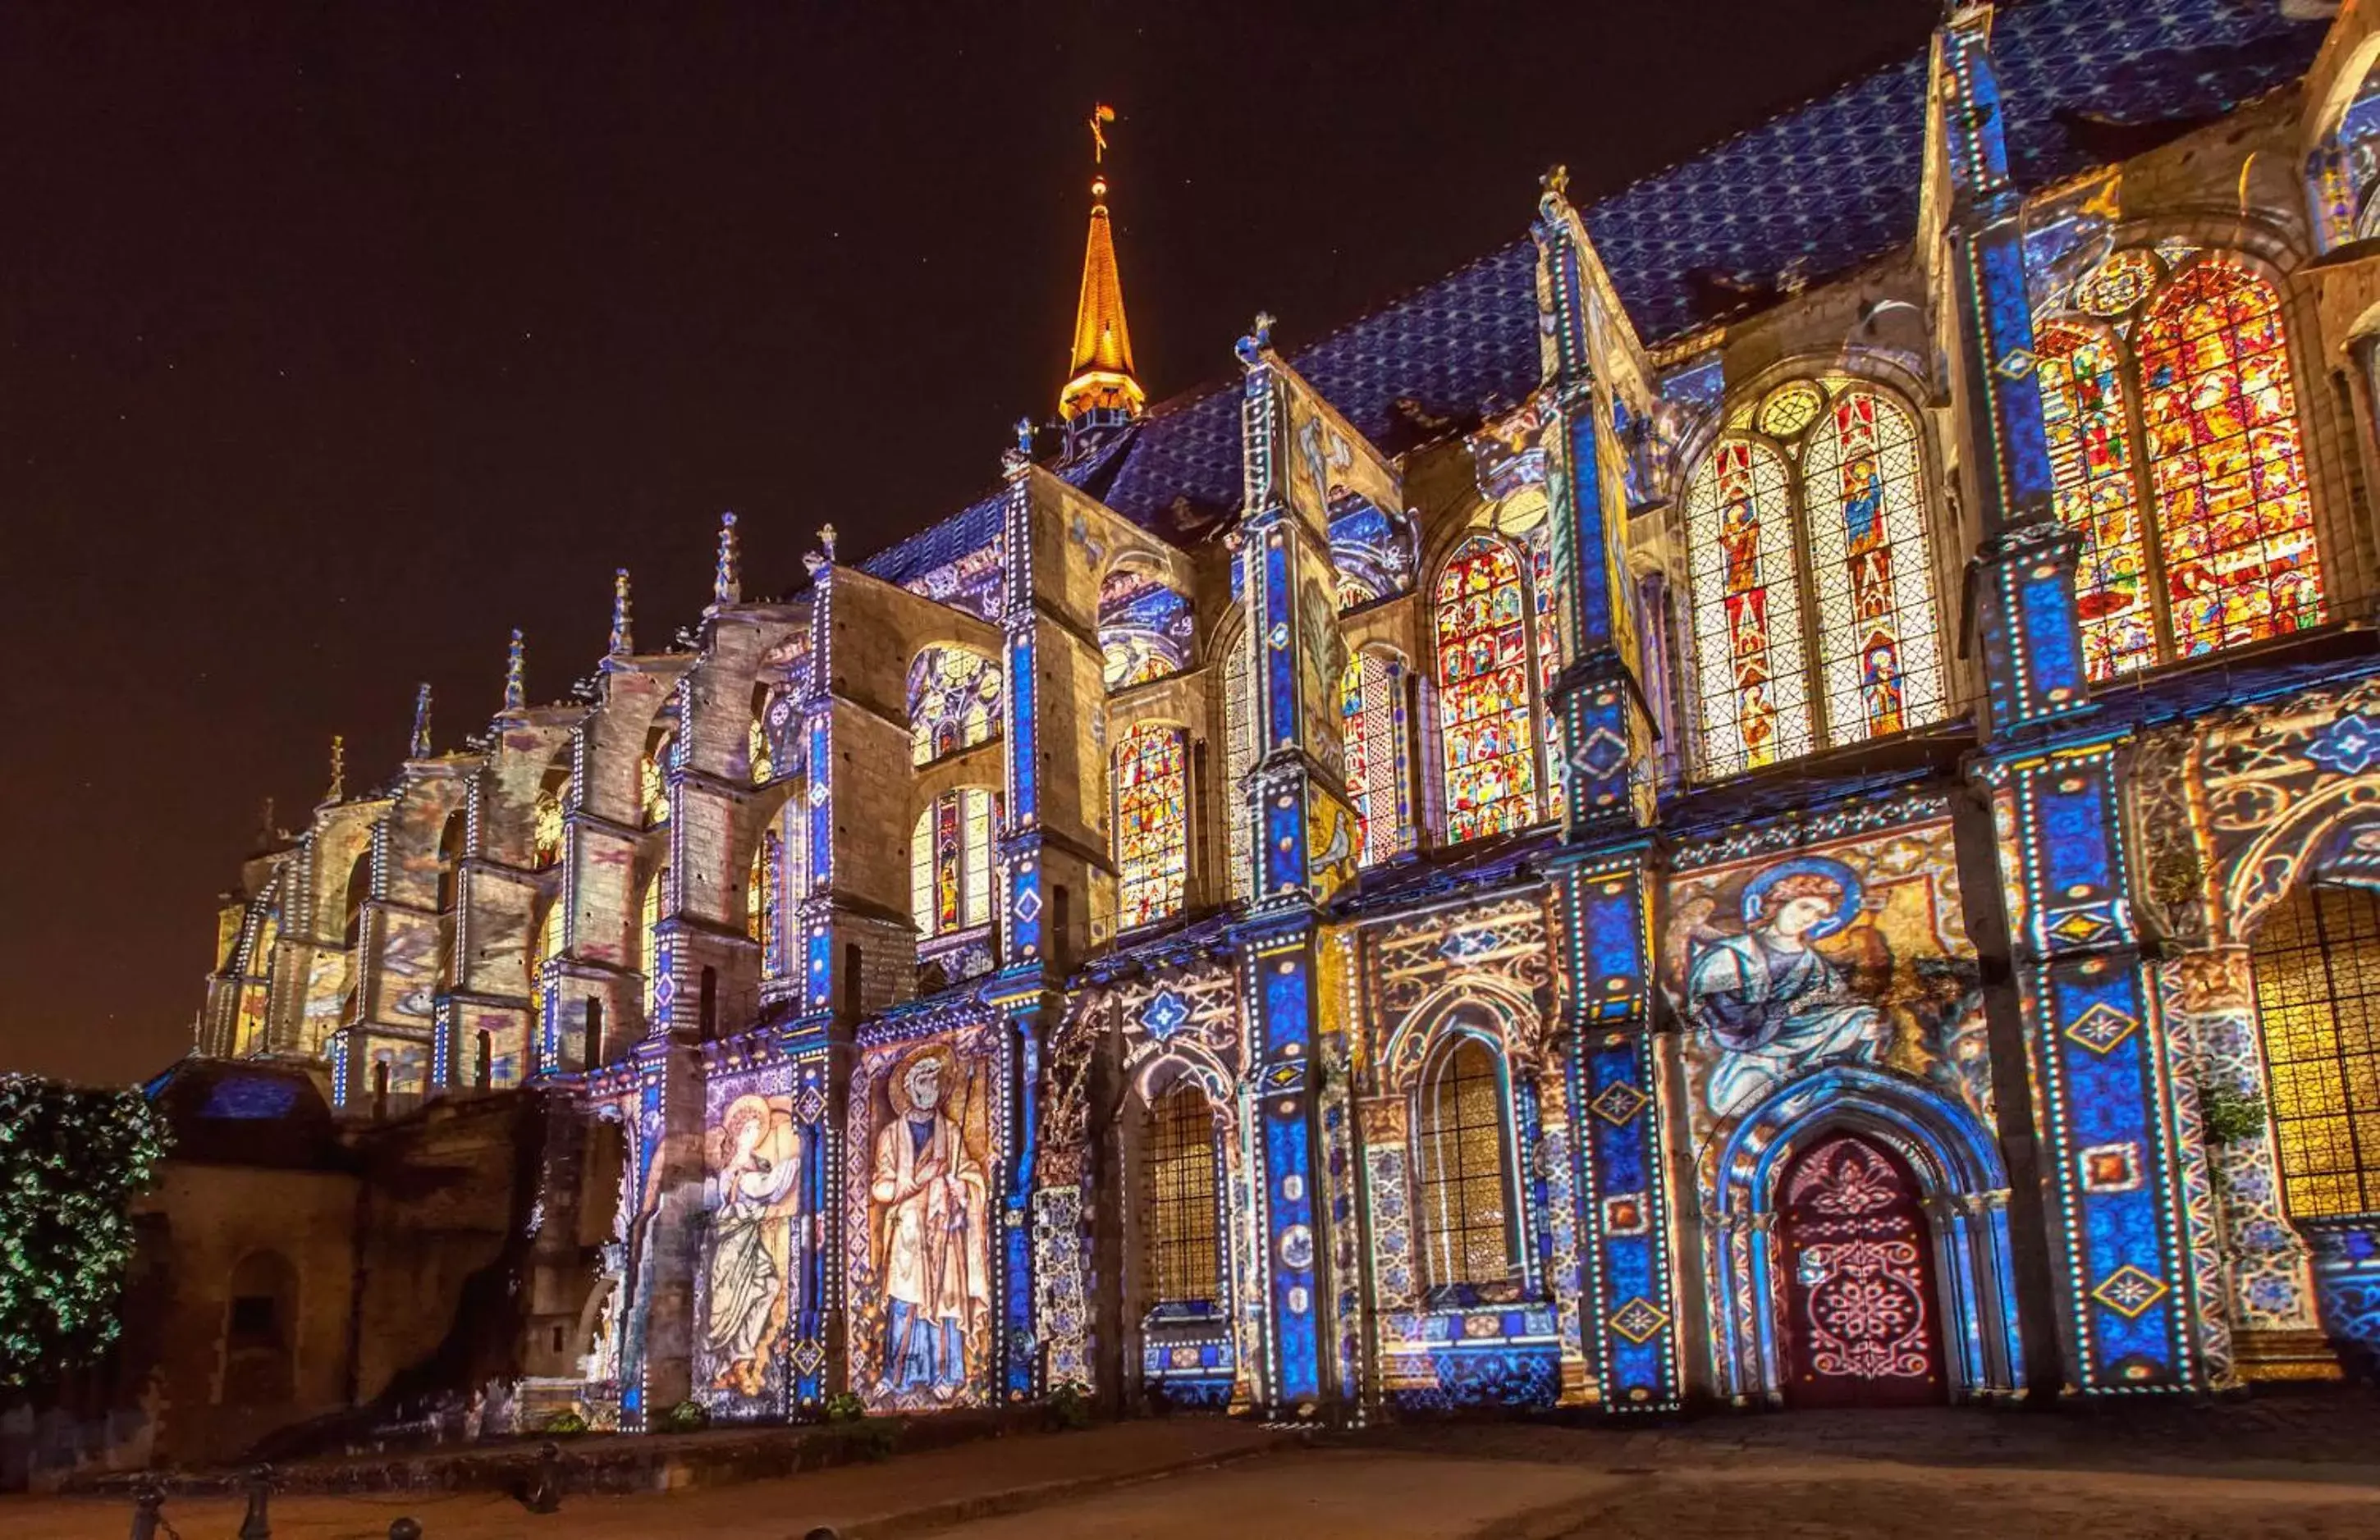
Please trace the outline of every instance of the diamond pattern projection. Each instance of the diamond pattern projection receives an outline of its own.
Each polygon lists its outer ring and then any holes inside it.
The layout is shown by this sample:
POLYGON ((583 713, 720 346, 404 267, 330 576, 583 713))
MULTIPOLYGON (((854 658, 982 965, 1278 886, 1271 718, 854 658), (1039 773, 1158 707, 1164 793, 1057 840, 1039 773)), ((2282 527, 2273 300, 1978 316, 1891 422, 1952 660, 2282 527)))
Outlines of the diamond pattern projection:
POLYGON ((2129 1319, 2137 1317, 2166 1296, 2169 1290, 2158 1279, 2130 1264, 2124 1264, 2092 1291, 2092 1298, 2129 1319))
POLYGON ((2064 1031, 2067 1037, 2095 1052, 2105 1054, 2122 1042, 2139 1025, 2135 1017, 2104 1001, 2094 1003, 2064 1031))
POLYGON ((1613 1082, 1589 1104, 1592 1111, 1614 1126, 1623 1126, 1635 1118, 1649 1099, 1634 1087, 1624 1082, 1613 1082))
POLYGON ((1670 1316, 1640 1295, 1628 1300, 1612 1314, 1609 1323, 1613 1329, 1633 1342, 1642 1344, 1658 1333, 1669 1323, 1670 1316))

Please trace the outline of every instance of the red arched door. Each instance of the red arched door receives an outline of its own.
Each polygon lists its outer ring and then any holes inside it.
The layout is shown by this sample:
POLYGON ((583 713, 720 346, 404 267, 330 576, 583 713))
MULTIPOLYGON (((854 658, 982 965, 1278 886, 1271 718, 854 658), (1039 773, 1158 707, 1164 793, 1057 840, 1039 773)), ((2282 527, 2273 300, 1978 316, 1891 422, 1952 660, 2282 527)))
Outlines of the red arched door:
POLYGON ((1930 1236, 1913 1175, 1895 1153, 1854 1133, 1829 1134, 1792 1160, 1780 1182, 1779 1243, 1785 1276, 1787 1396, 1791 1404, 1809 1407, 1888 1406, 1937 1403, 1948 1399, 1930 1236))

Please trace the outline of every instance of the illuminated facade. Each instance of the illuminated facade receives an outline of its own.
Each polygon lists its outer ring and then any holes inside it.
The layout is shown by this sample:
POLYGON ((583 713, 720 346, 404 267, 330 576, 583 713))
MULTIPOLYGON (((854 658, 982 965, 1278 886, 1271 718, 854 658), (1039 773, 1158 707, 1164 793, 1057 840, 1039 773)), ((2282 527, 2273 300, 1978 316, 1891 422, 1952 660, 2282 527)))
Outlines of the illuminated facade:
POLYGON ((488 739, 438 753, 424 722, 392 791, 329 800, 227 912, 200 1048, 320 1065, 347 1116, 397 1116, 423 1100, 540 1086, 619 1158, 616 1192, 554 1173, 542 1222, 605 1237, 594 1273, 540 1252, 519 1369, 538 1396, 636 1427, 690 1397, 727 1420, 814 1417, 835 1393, 903 1412, 1026 1401, 1075 1383, 1109 1401, 1313 1417, 1499 1405, 1869 1404, 2192 1391, 2371 1369, 2380 1344, 2380 649, 2371 630, 2380 248, 2364 249, 2380 19, 2155 0, 1961 8, 1928 50, 1587 207, 1550 174, 1524 237, 1300 350, 1257 319, 1230 385, 1149 407, 1135 379, 1101 176, 1060 424, 1024 433, 986 497, 904 542, 848 563, 828 529, 790 598, 746 600, 731 524, 695 648, 638 650, 622 578, 611 651, 586 698, 537 707, 515 691, 488 739), (2133 127, 2113 163, 2078 123, 2133 127))

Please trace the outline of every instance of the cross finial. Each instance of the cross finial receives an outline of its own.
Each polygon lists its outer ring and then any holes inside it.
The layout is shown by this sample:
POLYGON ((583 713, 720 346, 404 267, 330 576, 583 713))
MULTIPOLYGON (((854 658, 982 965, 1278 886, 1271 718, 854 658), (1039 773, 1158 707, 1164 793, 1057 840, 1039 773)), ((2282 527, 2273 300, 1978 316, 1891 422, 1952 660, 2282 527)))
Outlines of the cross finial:
POLYGON ((412 758, 425 758, 431 755, 431 685, 424 681, 418 688, 408 754, 412 758))
POLYGON ((517 627, 512 630, 508 650, 504 694, 504 709, 507 712, 519 712, 525 709, 525 653, 523 634, 517 627))
POLYGON ((724 607, 740 602, 740 547, 736 532, 736 515, 730 511, 722 514, 714 576, 713 603, 724 607))
POLYGON ((615 569, 612 617, 608 651, 613 657, 623 657, 633 653, 632 620, 629 569, 624 568, 615 569))

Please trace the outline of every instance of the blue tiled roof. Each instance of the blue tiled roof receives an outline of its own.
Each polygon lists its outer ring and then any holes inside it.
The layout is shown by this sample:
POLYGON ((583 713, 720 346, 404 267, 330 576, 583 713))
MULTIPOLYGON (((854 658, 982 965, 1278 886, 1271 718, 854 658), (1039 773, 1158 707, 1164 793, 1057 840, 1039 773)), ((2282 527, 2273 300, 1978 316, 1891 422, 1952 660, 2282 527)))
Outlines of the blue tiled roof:
MULTIPOLYGON (((1732 294, 1755 306, 1791 272, 1816 284, 1902 246, 1913 232, 1923 153, 1927 55, 1921 51, 1589 205, 1584 215, 1625 307, 1646 342, 1669 341, 1703 324, 1732 294)), ((2324 24, 2284 19, 2273 0, 2038 0, 2000 6, 1993 27, 2013 164, 2026 187, 2039 187, 2094 163, 2089 121, 2137 126, 2207 116, 2303 74, 2323 37, 2324 24)), ((1521 399, 1537 384, 1533 243, 1524 236, 1309 346, 1290 359, 1368 437, 1392 452, 1431 435, 1436 421, 1463 426, 1488 398, 1521 399)), ((1216 528, 1240 502, 1239 394, 1234 381, 1165 402, 1096 464, 1058 467, 1127 516, 1179 541, 1216 528)), ((987 542, 998 532, 996 496, 865 563, 869 572, 902 582, 987 542)))

